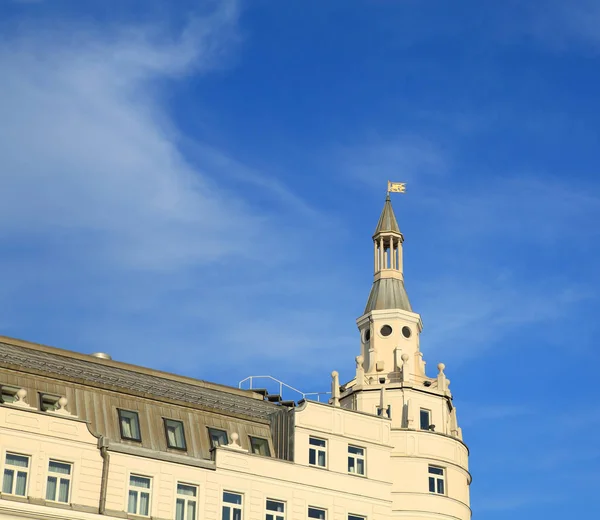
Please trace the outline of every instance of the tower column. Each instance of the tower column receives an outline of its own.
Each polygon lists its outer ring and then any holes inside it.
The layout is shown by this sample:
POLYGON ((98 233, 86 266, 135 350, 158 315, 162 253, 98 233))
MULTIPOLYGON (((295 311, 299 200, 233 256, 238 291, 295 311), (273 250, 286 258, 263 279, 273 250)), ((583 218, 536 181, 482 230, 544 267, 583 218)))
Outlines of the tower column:
POLYGON ((384 262, 385 258, 384 253, 384 246, 383 237, 381 237, 380 240, 380 263, 379 270, 381 270, 385 268, 385 264, 384 262))

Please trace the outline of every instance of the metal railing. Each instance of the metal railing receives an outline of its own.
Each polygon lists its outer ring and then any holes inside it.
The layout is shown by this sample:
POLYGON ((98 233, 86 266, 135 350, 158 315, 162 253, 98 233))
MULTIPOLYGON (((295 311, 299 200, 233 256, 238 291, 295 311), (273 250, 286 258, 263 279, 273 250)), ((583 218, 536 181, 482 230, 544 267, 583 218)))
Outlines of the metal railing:
POLYGON ((332 392, 303 392, 269 375, 263 375, 259 376, 249 376, 238 383, 238 388, 247 390, 260 389, 264 388, 271 393, 270 388, 277 387, 278 389, 277 393, 284 400, 284 390, 287 390, 286 394, 291 392, 297 396, 300 396, 300 399, 288 399, 291 400, 298 401, 301 399, 315 400, 321 403, 321 396, 330 396, 332 392))

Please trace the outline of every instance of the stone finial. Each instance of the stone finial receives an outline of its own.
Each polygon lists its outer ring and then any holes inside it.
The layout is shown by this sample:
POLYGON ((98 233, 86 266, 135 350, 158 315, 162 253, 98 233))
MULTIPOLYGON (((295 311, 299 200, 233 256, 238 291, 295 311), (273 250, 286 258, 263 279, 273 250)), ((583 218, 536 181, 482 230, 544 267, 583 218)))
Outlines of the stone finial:
POLYGON ((338 407, 340 406, 340 398, 339 377, 339 373, 334 370, 331 374, 332 379, 331 388, 332 402, 333 406, 338 407))
POLYGON ((239 446, 238 439, 239 441, 239 437, 238 433, 235 432, 231 434, 231 444, 235 446, 239 446))
POLYGON ((446 368, 444 363, 439 363, 437 366, 439 373, 438 371, 437 380, 437 388, 440 390, 444 392, 448 389, 449 382, 446 378, 444 371, 445 367, 446 368))
POLYGON ((365 380, 364 375, 364 367, 363 365, 364 359, 362 355, 360 355, 355 358, 356 364, 356 383, 359 385, 363 385, 365 380))
POLYGON ((235 432, 233 432, 230 437, 231 441, 230 443, 224 446, 226 448, 241 451, 246 452, 249 450, 243 449, 239 443, 239 434, 235 432))
POLYGON ((26 400, 28 392, 25 388, 20 388, 16 393, 15 395, 16 399, 13 403, 10 403, 14 406, 16 406, 24 408, 30 408, 32 407, 28 404, 26 400))
POLYGON ((409 355, 405 353, 401 355, 402 365, 402 382, 409 382, 410 380, 410 372, 408 367, 409 355))
POLYGON ((57 402, 58 408, 55 410, 51 412, 55 414, 70 416, 72 415, 66 408, 68 404, 68 400, 65 396, 61 396, 57 402))

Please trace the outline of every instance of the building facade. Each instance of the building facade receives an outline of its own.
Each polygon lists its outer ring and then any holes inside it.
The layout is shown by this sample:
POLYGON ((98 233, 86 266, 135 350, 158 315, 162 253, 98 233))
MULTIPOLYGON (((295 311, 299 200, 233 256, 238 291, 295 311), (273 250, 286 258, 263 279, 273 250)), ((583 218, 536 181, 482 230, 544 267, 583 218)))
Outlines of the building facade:
POLYGON ((327 404, 306 400, 295 403, 258 391, 242 390, 118 362, 103 354, 86 355, 0 336, 0 469, 2 476, 0 519, 69 519, 140 518, 188 520, 313 520, 470 519, 468 450, 463 441, 443 364, 438 364, 436 377, 427 377, 419 342, 422 325, 420 316, 412 310, 403 282, 403 238, 388 196, 374 235, 374 281, 363 315, 357 320, 361 346, 354 379, 341 385, 337 371, 332 372, 331 398, 327 404))

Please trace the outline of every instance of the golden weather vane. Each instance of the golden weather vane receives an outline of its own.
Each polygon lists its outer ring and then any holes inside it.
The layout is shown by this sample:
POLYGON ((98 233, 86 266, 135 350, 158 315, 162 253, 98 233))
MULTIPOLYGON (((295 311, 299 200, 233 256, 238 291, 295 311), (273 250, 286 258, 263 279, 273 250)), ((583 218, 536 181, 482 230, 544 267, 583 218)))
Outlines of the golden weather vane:
POLYGON ((406 183, 394 182, 392 182, 388 180, 387 193, 389 194, 390 192, 405 193, 406 191, 406 183))

